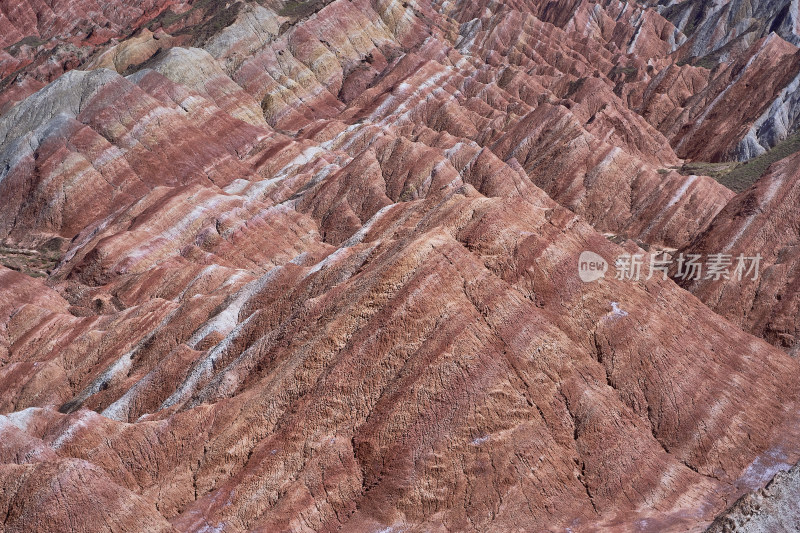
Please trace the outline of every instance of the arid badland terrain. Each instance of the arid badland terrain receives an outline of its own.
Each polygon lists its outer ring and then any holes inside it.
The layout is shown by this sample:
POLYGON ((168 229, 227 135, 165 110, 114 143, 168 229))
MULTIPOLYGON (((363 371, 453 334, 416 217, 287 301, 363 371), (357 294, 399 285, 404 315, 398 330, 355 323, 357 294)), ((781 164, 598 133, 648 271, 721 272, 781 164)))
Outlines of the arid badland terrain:
POLYGON ((796 0, 247 0, 0 0, 0 532, 461 532, 796 531, 800 529, 800 249, 800 17, 796 0), (683 259, 696 255, 730 268, 687 276, 683 259), (586 250, 608 271, 586 282, 579 257, 586 250), (643 276, 621 270, 620 256, 641 259, 643 276), (750 259, 748 272, 735 271, 737 257, 750 259), (670 265, 652 274, 656 258, 670 265))

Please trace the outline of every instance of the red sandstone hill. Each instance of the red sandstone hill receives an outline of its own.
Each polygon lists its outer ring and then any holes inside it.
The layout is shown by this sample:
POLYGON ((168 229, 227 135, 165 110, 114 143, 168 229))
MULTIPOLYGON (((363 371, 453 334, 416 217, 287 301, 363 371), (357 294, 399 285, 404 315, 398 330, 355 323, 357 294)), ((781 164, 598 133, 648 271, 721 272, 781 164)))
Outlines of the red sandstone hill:
POLYGON ((736 196, 714 220, 708 229, 689 246, 694 250, 707 250, 724 251, 733 255, 762 256, 758 283, 740 281, 737 277, 703 280, 688 284, 687 288, 718 313, 726 317, 743 328, 796 355, 800 349, 800 302, 797 289, 800 282, 800 224, 796 207, 800 198, 800 155, 795 155, 773 165, 765 176, 749 189, 736 196))
MULTIPOLYGON (((777 164, 751 189, 737 195, 709 177, 679 174, 684 159, 731 159, 763 152, 791 131, 799 54, 787 29, 732 45, 710 60, 700 35, 654 6, 605 2, 383 0, 97 3, 82 0, 62 3, 23 1, 0 5, 0 368, 0 528, 4 531, 696 531, 743 514, 742 502, 800 459, 797 344, 797 156, 777 164), (609 260, 645 249, 762 254, 764 278, 758 284, 713 280, 682 286, 670 279, 580 281, 577 258, 587 249, 609 260)), ((791 504, 767 492, 778 514, 791 512, 791 504)))

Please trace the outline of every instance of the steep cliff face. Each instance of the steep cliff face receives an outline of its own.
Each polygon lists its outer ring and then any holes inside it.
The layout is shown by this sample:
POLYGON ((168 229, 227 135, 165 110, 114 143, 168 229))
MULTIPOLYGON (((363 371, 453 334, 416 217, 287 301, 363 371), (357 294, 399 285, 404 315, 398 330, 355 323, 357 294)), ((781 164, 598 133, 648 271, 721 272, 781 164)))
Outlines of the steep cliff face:
POLYGON ((671 140, 677 153, 682 157, 701 161, 748 160, 763 153, 783 139, 794 129, 798 111, 795 107, 795 81, 800 70, 800 55, 797 48, 776 35, 772 34, 757 41, 735 60, 718 66, 712 73, 707 85, 684 101, 680 113, 667 118, 658 126, 671 140))
POLYGON ((721 65, 722 75, 710 74, 715 80, 706 91, 705 101, 698 112, 715 114, 724 113, 726 118, 722 120, 697 120, 713 126, 715 132, 724 132, 724 140, 717 146, 710 146, 699 151, 695 147, 703 144, 703 137, 686 140, 684 134, 668 134, 680 156, 708 161, 725 160, 746 161, 769 150, 798 128, 800 111, 796 95, 800 66, 796 46, 800 44, 797 7, 793 2, 768 0, 723 2, 689 0, 653 6, 688 38, 676 53, 676 57, 710 68, 721 65))
POLYGON ((703 57, 716 52, 724 59, 731 57, 737 51, 774 32, 785 40, 795 45, 800 44, 800 22, 796 8, 790 0, 767 0, 720 2, 704 0, 688 0, 663 3, 649 3, 688 37, 685 54, 690 57, 703 57))
MULTIPOLYGON (((678 174, 683 149, 703 158, 726 152, 765 111, 744 96, 790 94, 780 75, 751 87, 770 67, 789 72, 795 47, 772 35, 713 71, 674 61, 687 36, 653 9, 631 4, 334 0, 322 2, 139 4, 119 8, 82 6, 111 36, 91 40, 79 17, 24 17, 46 9, 30 1, 1 20, 20 20, 19 32, 85 50, 78 69, 60 65, 51 83, 6 85, 0 95, 9 104, 0 117, 0 290, 0 516, 6 531, 98 530, 115 531, 528 531, 533 524, 546 530, 659 531, 697 529, 798 460, 798 362, 775 345, 797 314, 797 301, 768 316, 769 296, 794 294, 791 209, 797 182, 789 159, 749 192, 737 196, 711 178, 678 174), (577 258, 588 249, 610 261, 623 253, 644 253, 644 247, 762 249, 771 286, 702 283, 688 292, 669 279, 580 281, 577 258), (765 253, 777 236, 785 251, 765 253)), ((26 65, 12 79, 35 79, 26 65)))

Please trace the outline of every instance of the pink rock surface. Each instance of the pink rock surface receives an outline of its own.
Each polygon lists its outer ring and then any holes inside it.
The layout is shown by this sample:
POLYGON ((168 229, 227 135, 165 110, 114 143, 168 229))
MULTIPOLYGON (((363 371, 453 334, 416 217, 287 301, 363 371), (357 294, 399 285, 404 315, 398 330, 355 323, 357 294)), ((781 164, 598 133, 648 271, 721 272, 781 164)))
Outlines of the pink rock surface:
POLYGON ((795 61, 791 45, 772 37, 715 71, 673 63, 686 37, 652 8, 586 2, 461 2, 336 0, 312 3, 69 5, 97 15, 98 38, 85 33, 81 16, 61 17, 32 2, 2 12, 25 34, 72 43, 87 54, 77 69, 59 66, 39 82, 29 49, 1 59, 31 75, 0 92, 0 193, 0 325, 0 518, 6 531, 530 531, 678 531, 702 529, 746 492, 761 488, 776 470, 798 461, 798 362, 774 344, 796 330, 796 298, 776 309, 768 299, 795 293, 791 254, 796 246, 794 159, 775 166, 767 178, 739 197, 707 176, 684 176, 674 171, 686 145, 699 157, 724 152, 759 115, 755 107, 730 102, 782 90, 780 78, 747 90, 761 72, 795 61), (682 288, 670 279, 580 281, 577 259, 587 249, 607 259, 639 250, 634 243, 685 250, 723 245, 762 250, 769 273, 756 294, 725 283, 682 288))
MULTIPOLYGON (((800 192, 799 156, 795 155, 773 165, 765 176, 749 189, 737 195, 715 219, 707 231, 700 235, 690 248, 711 253, 725 253, 732 256, 732 271, 736 266, 740 255, 750 257, 761 256, 759 267, 753 274, 741 276, 730 275, 730 279, 705 279, 687 284, 687 288, 713 309, 743 328, 796 355, 800 344, 800 301, 798 294, 800 255, 798 243, 796 203, 800 192)), ((752 261, 747 261, 746 270, 750 268, 752 261)))

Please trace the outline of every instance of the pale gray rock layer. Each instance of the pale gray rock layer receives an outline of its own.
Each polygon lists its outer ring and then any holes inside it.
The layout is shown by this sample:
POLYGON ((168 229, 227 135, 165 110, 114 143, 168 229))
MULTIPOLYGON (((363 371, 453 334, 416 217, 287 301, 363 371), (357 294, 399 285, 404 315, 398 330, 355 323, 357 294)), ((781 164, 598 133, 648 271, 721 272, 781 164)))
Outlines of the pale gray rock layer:
POLYGON ((771 533, 800 531, 800 466, 796 466, 787 472, 779 472, 765 488, 752 492, 740 498, 728 512, 721 516, 707 529, 707 533, 726 533, 730 532, 745 533, 771 533))

